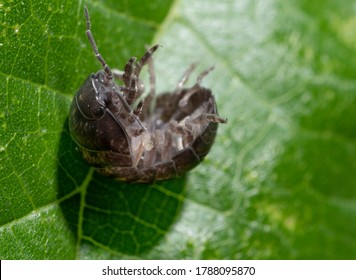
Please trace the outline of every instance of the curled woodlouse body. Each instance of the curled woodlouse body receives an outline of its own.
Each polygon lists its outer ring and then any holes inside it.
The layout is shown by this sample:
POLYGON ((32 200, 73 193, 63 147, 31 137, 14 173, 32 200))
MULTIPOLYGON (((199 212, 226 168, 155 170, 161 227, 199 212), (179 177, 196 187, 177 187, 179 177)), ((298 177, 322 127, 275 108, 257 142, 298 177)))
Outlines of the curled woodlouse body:
POLYGON ((109 67, 99 52, 90 29, 90 20, 88 11, 85 6, 85 13, 87 21, 87 28, 86 33, 97 59, 101 62, 103 69, 88 77, 76 94, 72 102, 70 111, 69 126, 71 135, 81 151, 84 159, 100 173, 123 181, 147 183, 179 176, 193 168, 202 161, 209 151, 214 141, 219 123, 226 123, 226 119, 219 117, 215 100, 211 90, 201 86, 201 81, 212 69, 208 69, 199 76, 194 86, 188 88, 184 88, 185 83, 194 69, 194 64, 189 68, 183 76, 174 91, 161 94, 155 97, 155 80, 152 55, 158 49, 158 45, 153 46, 138 60, 134 58, 129 59, 122 73, 109 67), (148 95, 137 103, 144 91, 144 86, 139 77, 141 70, 148 63, 150 78, 150 91, 148 95), (122 86, 115 83, 114 79, 123 82, 122 86), (151 104, 155 104, 153 110, 151 104))

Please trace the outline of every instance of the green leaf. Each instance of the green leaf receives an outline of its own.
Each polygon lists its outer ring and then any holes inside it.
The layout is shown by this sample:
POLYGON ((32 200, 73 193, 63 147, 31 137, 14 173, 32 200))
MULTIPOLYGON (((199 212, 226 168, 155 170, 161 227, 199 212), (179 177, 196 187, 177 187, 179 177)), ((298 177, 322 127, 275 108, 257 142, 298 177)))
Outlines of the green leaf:
POLYGON ((354 259, 356 250, 356 86, 356 14, 351 0, 306 1, 260 0, 187 1, 91 1, 86 3, 91 14, 92 30, 100 50, 110 66, 122 69, 129 57, 142 55, 146 46, 158 43, 162 46, 154 56, 158 92, 171 91, 191 62, 199 62, 199 68, 190 80, 191 85, 200 72, 214 64, 215 70, 204 79, 203 84, 214 91, 221 116, 229 118, 228 124, 220 125, 216 142, 204 162, 182 178, 149 185, 137 185, 122 183, 100 176, 82 160, 68 132, 68 116, 71 99, 89 74, 100 69, 85 35, 84 3, 72 1, 0 1, 0 259, 7 259, 226 259, 354 259))

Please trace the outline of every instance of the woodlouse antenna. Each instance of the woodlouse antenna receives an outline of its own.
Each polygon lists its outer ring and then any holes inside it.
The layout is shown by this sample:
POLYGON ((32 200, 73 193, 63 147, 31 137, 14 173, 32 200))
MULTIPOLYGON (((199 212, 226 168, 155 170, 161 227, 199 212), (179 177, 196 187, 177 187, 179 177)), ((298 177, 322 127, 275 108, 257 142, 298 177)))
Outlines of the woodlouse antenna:
POLYGON ((88 10, 86 6, 84 6, 84 10, 86 18, 86 34, 88 38, 93 49, 95 55, 98 60, 99 60, 103 67, 108 79, 112 79, 113 77, 112 71, 111 70, 104 59, 99 52, 95 41, 92 33, 90 29, 91 24, 90 22, 90 18, 88 10))

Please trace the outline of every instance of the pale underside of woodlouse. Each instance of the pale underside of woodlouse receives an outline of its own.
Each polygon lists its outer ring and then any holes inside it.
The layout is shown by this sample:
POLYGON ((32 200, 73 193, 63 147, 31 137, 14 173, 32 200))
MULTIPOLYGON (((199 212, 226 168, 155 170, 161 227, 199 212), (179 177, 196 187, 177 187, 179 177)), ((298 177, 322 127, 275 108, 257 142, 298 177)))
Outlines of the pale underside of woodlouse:
POLYGON ((219 117, 215 100, 211 90, 201 86, 202 79, 213 69, 208 69, 199 75, 195 84, 189 88, 184 87, 195 66, 194 64, 185 72, 177 86, 172 92, 160 94, 156 98, 155 85, 155 78, 152 55, 158 49, 158 45, 152 46, 138 61, 134 57, 129 59, 122 72, 110 68, 99 52, 90 28, 90 20, 88 11, 85 6, 85 12, 87 23, 86 33, 97 59, 101 62, 103 69, 89 76, 78 91, 72 102, 69 121, 69 128, 72 137, 77 144, 85 160, 100 173, 123 181, 148 183, 179 176, 193 168, 202 161, 209 151, 214 141, 219 123, 227 123, 226 119, 219 117), (144 86, 139 76, 142 69, 147 63, 150 76, 150 90, 146 97, 142 98, 144 86), (122 82, 122 86, 118 85, 114 79, 122 82))

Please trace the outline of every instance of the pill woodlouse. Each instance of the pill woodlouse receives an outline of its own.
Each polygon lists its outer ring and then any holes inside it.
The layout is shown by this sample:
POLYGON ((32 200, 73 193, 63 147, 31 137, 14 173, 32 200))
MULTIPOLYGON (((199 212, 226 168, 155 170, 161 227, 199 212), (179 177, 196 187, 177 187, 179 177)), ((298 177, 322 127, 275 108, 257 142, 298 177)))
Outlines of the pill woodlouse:
POLYGON ((86 26, 86 34, 97 58, 103 66, 103 70, 89 76, 75 95, 71 105, 69 123, 70 134, 78 146, 85 160, 100 173, 123 181, 148 183, 157 180, 163 180, 182 175, 200 163, 209 151, 214 141, 217 130, 218 123, 227 123, 226 119, 219 117, 214 97, 210 89, 205 88, 200 85, 203 78, 212 68, 200 74, 194 86, 190 88, 183 88, 194 68, 193 64, 183 76, 174 91, 170 93, 164 93, 155 98, 155 79, 152 55, 157 50, 158 45, 151 47, 138 61, 133 56, 126 64, 122 73, 109 67, 99 52, 90 28, 90 19, 88 11, 85 6, 86 26), (150 78, 150 93, 139 101, 145 87, 139 77, 141 69, 148 63, 150 78), (114 78, 122 82, 122 86, 115 83, 114 78), (154 110, 150 105, 155 103, 154 110))

